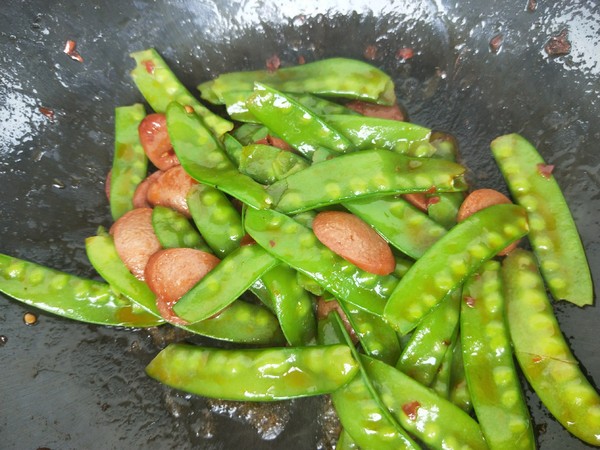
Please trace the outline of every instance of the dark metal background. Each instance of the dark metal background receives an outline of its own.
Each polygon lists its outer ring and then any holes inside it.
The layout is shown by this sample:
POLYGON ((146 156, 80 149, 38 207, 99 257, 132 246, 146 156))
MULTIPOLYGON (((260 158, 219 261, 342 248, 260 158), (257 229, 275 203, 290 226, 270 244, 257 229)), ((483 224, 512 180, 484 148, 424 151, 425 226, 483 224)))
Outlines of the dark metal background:
MULTIPOLYGON (((133 64, 127 53, 154 45, 189 87, 225 71, 264 67, 265 60, 276 52, 287 66, 295 63, 300 55, 308 61, 334 56, 362 58, 366 45, 377 45, 378 55, 374 62, 395 77, 398 95, 416 122, 457 135, 473 186, 506 189, 489 153, 489 141, 498 135, 515 131, 531 139, 555 170, 581 232, 596 283, 596 298, 600 276, 600 121, 600 50, 600 7, 595 1, 540 1, 536 12, 527 11, 527 0, 497 2, 426 0, 217 1, 185 0, 158 1, 1 0, 0 11, 0 251, 81 275, 94 276, 85 257, 83 240, 99 226, 111 224, 102 186, 112 155, 114 107, 142 100, 127 75, 133 64), (542 51, 545 42, 566 27, 573 46, 569 56, 550 58, 542 51), (73 61, 61 51, 67 39, 76 39, 84 64, 73 61), (400 47, 413 47, 416 56, 406 63, 394 58, 400 47), (505 37, 497 55, 489 50, 489 40, 500 32, 505 37), (54 123, 39 112, 40 105, 55 110, 54 123)), ((9 339, 0 349, 0 449, 64 449, 265 448, 313 449, 331 447, 327 408, 320 398, 252 407, 235 403, 211 402, 173 392, 144 376, 143 368, 163 344, 162 336, 85 325, 42 314, 36 327, 24 326, 21 316, 29 309, 0 295, 0 333, 9 339)), ((580 308, 562 303, 556 305, 558 318, 575 353, 592 380, 600 378, 600 357, 597 342, 600 308, 580 308)), ((581 448, 585 445, 569 436, 548 414, 534 394, 526 392, 543 449, 581 448)))

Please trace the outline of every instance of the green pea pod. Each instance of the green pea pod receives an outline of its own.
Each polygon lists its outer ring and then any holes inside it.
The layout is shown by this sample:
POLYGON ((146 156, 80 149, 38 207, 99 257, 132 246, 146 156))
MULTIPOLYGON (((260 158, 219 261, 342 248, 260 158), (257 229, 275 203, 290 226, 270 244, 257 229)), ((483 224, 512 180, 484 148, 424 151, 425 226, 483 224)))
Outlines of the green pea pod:
POLYGON ((380 317, 367 312, 350 304, 340 302, 340 306, 344 312, 354 330, 359 338, 362 348, 368 355, 392 365, 396 364, 401 352, 399 341, 395 331, 380 317))
POLYGON ((464 286, 461 310, 462 349, 467 382, 476 415, 489 446, 495 449, 536 449, 533 430, 517 373, 514 366, 509 336, 504 317, 505 311, 500 272, 500 263, 496 261, 487 261, 477 273, 468 278, 464 286))
POLYGON ((240 215, 224 193, 215 188, 199 184, 192 187, 188 194, 187 203, 196 226, 205 239, 207 243, 217 256, 223 258, 239 247, 244 232, 240 215))
POLYGON ((243 146, 235 137, 230 134, 226 133, 223 137, 223 146, 224 150, 229 157, 232 162, 238 167, 240 162, 243 146))
POLYGON ((343 428, 336 444, 336 450, 360 450, 360 448, 354 441, 346 431, 343 428))
POLYGON ((309 166, 308 161, 296 154, 267 145, 257 144, 252 144, 242 148, 239 165, 240 172, 249 176, 261 184, 271 184, 292 174, 303 170, 309 166))
POLYGON ((457 225, 433 245, 411 268, 401 280, 386 304, 384 316, 400 333, 405 334, 414 328, 426 314, 450 292, 458 286, 484 262, 489 259, 512 242, 524 236, 528 230, 526 212, 522 207, 510 204, 502 204, 489 207, 477 212, 457 225))
POLYGON ((168 106, 173 101, 185 106, 191 106, 215 136, 219 137, 233 128, 232 123, 213 113, 199 102, 185 87, 177 78, 160 55, 153 48, 141 51, 135 52, 130 55, 136 62, 136 66, 131 73, 132 79, 146 100, 157 113, 165 113, 168 106))
POLYGON ((348 138, 356 150, 363 150, 377 148, 390 150, 403 154, 407 153, 410 147, 416 146, 428 142, 431 130, 427 128, 411 123, 372 117, 336 114, 323 116, 323 120, 348 138))
POLYGON ((433 383, 445 356, 448 351, 458 326, 460 306, 460 288, 447 295, 441 303, 425 316, 413 333, 410 340, 404 348, 396 365, 397 368, 425 386, 429 386, 433 383))
MULTIPOLYGON (((237 121, 253 123, 260 123, 256 117, 249 111, 247 104, 248 98, 253 95, 253 90, 246 91, 228 91, 223 94, 224 101, 226 106, 227 112, 232 119, 237 121)), ((296 94, 286 93, 286 95, 310 110, 319 115, 332 114, 342 114, 357 115, 358 113, 340 104, 332 102, 310 94, 296 94)))
POLYGON ((0 292, 26 304, 62 317, 82 322, 111 326, 117 326, 141 328, 160 325, 163 321, 151 315, 128 300, 115 294, 107 284, 75 276, 27 261, 6 255, 0 253, 0 292))
POLYGON ((271 401, 325 394, 333 392, 351 380, 359 369, 346 345, 233 350, 206 348, 183 344, 171 344, 157 355, 146 368, 147 375, 167 385, 194 394, 212 398, 243 401, 271 401))
POLYGON ((290 345, 295 346, 307 345, 313 342, 316 336, 316 320, 311 296, 298 284, 294 270, 283 264, 279 264, 264 274, 262 280, 272 300, 273 308, 277 316, 286 339, 290 345))
POLYGON ((405 254, 413 258, 418 259, 436 242, 446 233, 446 229, 434 221, 425 214, 402 198, 389 197, 371 198, 348 201, 342 203, 348 210, 368 223, 376 230, 393 246, 405 254))
POLYGON ((152 215, 152 223, 154 231, 160 243, 163 248, 179 248, 188 247, 212 253, 211 248, 206 244, 201 236, 193 227, 185 216, 180 213, 169 208, 158 205, 153 208, 152 215))
POLYGON ((362 354, 363 366, 385 404, 404 429, 429 446, 437 449, 450 448, 488 449, 479 425, 467 413, 395 368, 362 354))
POLYGON ((244 123, 232 131, 230 135, 234 137, 237 141, 243 145, 248 145, 253 143, 256 141, 266 137, 269 133, 268 128, 261 124, 248 123, 244 123))
POLYGON ((459 333, 456 338, 456 343, 453 350, 450 386, 450 401, 469 414, 472 410, 472 403, 470 393, 468 389, 464 368, 461 342, 462 338, 459 333))
POLYGON ((218 188, 255 208, 268 208, 273 202, 262 186, 247 176, 240 173, 227 156, 220 143, 210 132, 195 113, 188 113, 182 105, 173 102, 169 104, 166 114, 168 131, 176 154, 183 167, 190 176, 201 183, 218 188))
POLYGON ((304 289, 314 295, 319 296, 323 295, 325 291, 323 287, 317 283, 314 279, 308 276, 301 272, 296 272, 297 280, 298 284, 304 289))
POLYGON ((348 139, 334 128, 330 126, 314 112, 299 103, 289 96, 270 87, 256 82, 253 95, 247 100, 247 106, 251 113, 263 124, 283 139, 305 157, 310 158, 318 150, 322 148, 335 152, 342 153, 349 151, 353 145, 348 139))
POLYGON ((267 192, 273 197, 277 210, 286 213, 295 213, 345 201, 371 197, 414 192, 428 192, 434 187, 437 191, 456 191, 465 189, 463 177, 465 169, 458 164, 441 160, 412 158, 385 150, 369 150, 340 156, 314 165, 275 183, 267 188, 267 192))
POLYGON ((127 212, 133 209, 133 198, 136 187, 147 175, 148 160, 139 139, 138 126, 146 115, 143 105, 136 104, 131 106, 115 108, 115 147, 112 168, 110 178, 110 196, 109 200, 112 218, 116 220, 127 212))
POLYGON ((517 133, 496 138, 491 145, 494 156, 506 180, 515 202, 527 209, 530 226, 530 239, 533 250, 538 260, 542 274, 550 291, 555 299, 563 299, 581 306, 593 303, 593 289, 590 271, 583 246, 575 224, 563 195, 554 177, 544 172, 545 162, 534 146, 517 133))
POLYGON ((392 105, 396 100, 393 82, 389 76, 382 71, 367 63, 356 60, 344 58, 331 58, 292 67, 279 69, 273 72, 265 70, 241 72, 235 72, 223 74, 212 80, 201 84, 198 87, 204 99, 214 104, 224 104, 223 93, 231 91, 245 91, 252 90, 256 81, 264 83, 282 91, 294 93, 310 93, 323 96, 360 99, 387 105, 392 105))
POLYGON ((506 301, 507 319, 511 338, 518 362, 525 376, 542 402, 552 414, 571 434, 592 445, 600 446, 600 396, 581 371, 564 338, 549 301, 534 256, 525 250, 516 249, 505 258, 502 268, 506 301))
POLYGON ((388 295, 398 281, 394 276, 382 276, 371 274, 360 269, 345 260, 320 243, 312 231, 285 215, 272 210, 260 210, 248 209, 245 220, 246 230, 255 240, 262 247, 277 258, 299 271, 310 277, 337 298, 352 304, 376 315, 381 315, 388 295))
MULTIPOLYGON (((173 325, 189 332, 221 340, 239 343, 269 344, 274 345, 283 343, 283 337, 276 318, 265 308, 240 301, 235 302, 215 317, 190 325, 185 326, 177 324, 173 325)), ((86 239, 86 251, 91 263, 101 276, 112 286, 132 301, 156 317, 160 317, 156 304, 156 297, 145 283, 134 277, 122 262, 115 249, 111 236, 95 236, 86 239)))
POLYGON ((188 322, 193 323, 206 319, 218 313, 233 302, 259 278, 279 262, 260 247, 256 245, 251 245, 238 248, 221 261, 215 268, 206 275, 175 304, 173 309, 176 314, 188 322))
POLYGON ((444 356, 433 381, 430 386, 432 390, 442 397, 449 400, 450 398, 450 394, 452 370, 452 364, 454 353, 454 349, 456 345, 456 340, 458 329, 458 327, 449 347, 444 356))

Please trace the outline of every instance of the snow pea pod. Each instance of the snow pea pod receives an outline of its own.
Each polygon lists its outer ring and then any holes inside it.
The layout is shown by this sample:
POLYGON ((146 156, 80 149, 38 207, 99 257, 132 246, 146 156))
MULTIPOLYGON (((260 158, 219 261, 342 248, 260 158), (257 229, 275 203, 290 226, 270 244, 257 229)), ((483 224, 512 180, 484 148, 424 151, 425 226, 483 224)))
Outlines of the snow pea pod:
POLYGON ((514 366, 508 331, 504 316, 505 311, 500 272, 500 263, 496 261, 487 261, 476 274, 468 278, 464 285, 461 313, 462 348, 466 377, 476 415, 489 446, 494 449, 536 449, 533 430, 517 373, 514 366))
POLYGON ((324 121, 336 129, 350 140, 356 150, 379 148, 394 151, 403 154, 407 153, 410 147, 417 146, 428 142, 431 130, 427 128, 411 123, 372 117, 335 114, 323 116, 324 121))
POLYGON ((287 341, 290 345, 295 346, 307 345, 314 341, 316 334, 316 320, 311 296, 298 284, 295 271, 286 265, 279 264, 264 274, 261 279, 265 286, 272 300, 273 307, 287 341))
POLYGON ((108 284, 78 277, 31 262, 6 255, 0 253, 0 292, 26 304, 62 317, 82 322, 111 326, 136 327, 153 327, 161 324, 162 320, 158 319, 123 297, 116 295, 108 284))
POLYGON ((220 116, 213 113, 199 102, 176 77, 164 60, 155 49, 148 49, 141 51, 135 52, 130 55, 136 62, 136 66, 131 73, 132 78, 139 90, 155 112, 165 113, 169 104, 174 101, 184 106, 191 106, 215 136, 219 137, 233 128, 233 124, 220 116))
POLYGON ((310 93, 330 97, 354 98, 388 105, 392 105, 396 100, 393 81, 386 73, 365 62, 344 58, 332 58, 287 68, 282 68, 272 72, 265 70, 225 73, 210 81, 203 83, 198 86, 203 99, 216 104, 224 104, 223 94, 229 91, 252 90, 256 81, 264 83, 282 91, 294 93, 310 93))
POLYGON ((344 155, 321 162, 275 183, 266 189, 273 198, 277 209, 285 213, 296 213, 330 204, 340 203, 347 200, 413 192, 425 192, 434 189, 438 191, 456 191, 465 189, 463 177, 465 169, 458 164, 441 160, 412 158, 384 150, 369 150, 344 155))
POLYGON ((158 205, 153 208, 152 215, 152 223, 154 231, 160 243, 163 248, 181 248, 186 247, 193 248, 207 252, 212 253, 211 248, 206 244, 201 236, 192 226, 187 218, 180 213, 169 208, 158 205))
POLYGON ((343 428, 336 444, 336 450, 358 450, 360 449, 347 432, 343 428))
POLYGON ((228 400, 251 401, 270 401, 319 395, 333 392, 351 380, 358 370, 358 366, 346 345, 234 350, 207 348, 183 344, 171 344, 157 355, 146 368, 146 373, 153 378, 171 387, 202 396, 228 400))
POLYGON ((425 315, 451 291, 459 285, 485 261, 489 259, 509 244, 525 235, 528 230, 526 211, 520 206, 509 204, 490 206, 474 214, 460 223, 448 232, 429 249, 411 268, 401 280, 386 304, 384 316, 400 333, 405 334, 414 328, 425 315))
POLYGON ((528 251, 516 249, 505 258, 502 268, 506 300, 507 320, 511 338, 518 362, 526 378, 543 403, 557 420, 572 434, 583 441, 596 446, 600 445, 600 396, 584 375, 563 336, 546 293, 543 281, 537 266, 535 257, 528 251))
POLYGON ((305 157, 310 158, 318 150, 322 148, 335 152, 342 153, 350 150, 352 146, 351 142, 337 130, 326 123, 316 114, 287 95, 261 83, 256 83, 253 94, 248 98, 247 105, 251 113, 263 124, 283 139, 305 157))
POLYGON ((446 233, 446 229, 431 219, 424 213, 413 206, 404 199, 391 196, 376 198, 371 198, 348 201, 342 203, 348 210, 368 223, 376 230, 393 246, 405 254, 413 258, 418 259, 438 240, 446 233))
MULTIPOLYGON (((247 91, 229 91, 224 93, 223 96, 227 111, 229 115, 233 120, 250 123, 261 123, 249 110, 247 104, 249 98, 253 93, 252 89, 247 91)), ((342 114, 357 115, 359 114, 340 104, 328 101, 328 100, 308 94, 299 94, 285 93, 285 95, 293 99, 316 114, 320 115, 331 114, 342 114)))
MULTIPOLYGON (((239 301, 233 303, 218 315, 213 318, 189 325, 172 324, 192 333, 230 342, 275 345, 283 342, 283 337, 275 316, 263 307, 239 301)), ((156 297, 146 284, 133 276, 122 262, 116 251, 111 236, 95 236, 86 239, 86 251, 91 263, 101 276, 112 286, 128 298, 158 318, 161 317, 156 306, 156 297)))
POLYGON ((580 306, 593 304, 593 289, 590 271, 583 246, 575 224, 563 195, 554 177, 544 172, 545 162, 532 144, 518 134, 510 134, 495 139, 491 144, 491 149, 516 203, 526 208, 530 224, 530 239, 533 250, 539 262, 541 271, 550 291, 555 299, 563 299, 580 306))
POLYGON ((207 243, 217 256, 223 258, 239 247, 241 240, 245 233, 243 229, 240 214, 231 203, 224 193, 215 188, 201 184, 197 184, 188 192, 187 203, 196 226, 205 239, 207 243))
POLYGON ((404 429, 429 446, 436 449, 455 448, 488 449, 480 428, 476 421, 459 408, 395 368, 368 356, 361 355, 363 366, 385 404, 404 429))
POLYGON ((237 166, 239 166, 243 145, 234 137, 230 134, 226 133, 228 134, 223 135, 223 147, 225 152, 229 157, 232 162, 237 166))
POLYGON ((201 183, 216 187, 255 208, 269 208, 273 202, 262 186, 247 176, 240 173, 227 156, 220 143, 210 132, 195 113, 188 113, 182 105, 173 102, 168 105, 166 114, 168 131, 176 154, 187 173, 201 183))
POLYGON ((472 403, 466 380, 462 351, 462 346, 461 342, 462 338, 459 332, 456 338, 456 343, 453 350, 450 386, 450 401, 469 414, 472 409, 472 403))
POLYGON ((173 309, 176 314, 188 322, 193 323, 206 319, 219 312, 232 303, 259 278, 279 262, 260 247, 256 245, 242 246, 231 253, 206 275, 175 304, 173 309))
POLYGON ((452 370, 452 364, 456 339, 458 333, 456 332, 448 349, 447 349, 433 381, 430 386, 432 390, 445 399, 450 399, 450 393, 452 370))
POLYGON ((272 146, 259 144, 252 144, 242 148, 239 164, 239 168, 240 172, 249 176, 261 184, 271 184, 292 174, 303 170, 309 166, 309 162, 300 156, 288 151, 285 151, 272 146))
POLYGON ((248 145, 253 143, 256 141, 266 137, 269 133, 268 128, 261 124, 245 123, 231 131, 230 135, 243 145, 248 145))
POLYGON ((272 210, 260 210, 248 209, 245 219, 246 230, 264 249, 300 272, 310 277, 340 300, 345 301, 376 315, 381 315, 388 295, 396 284, 398 280, 392 276, 382 276, 371 274, 360 269, 345 260, 320 243, 312 231, 285 215, 272 210))
POLYGON ((133 198, 136 187, 147 175, 148 160, 139 139, 138 126, 146 115, 143 105, 135 104, 131 106, 119 107, 115 109, 115 144, 113 160, 110 178, 110 196, 109 200, 112 219, 116 220, 127 212, 133 209, 133 198))
POLYGON ((409 341, 403 350, 395 367, 425 386, 430 386, 433 382, 435 377, 450 346, 458 326, 460 306, 460 288, 446 296, 438 306, 425 316, 413 333, 409 341))

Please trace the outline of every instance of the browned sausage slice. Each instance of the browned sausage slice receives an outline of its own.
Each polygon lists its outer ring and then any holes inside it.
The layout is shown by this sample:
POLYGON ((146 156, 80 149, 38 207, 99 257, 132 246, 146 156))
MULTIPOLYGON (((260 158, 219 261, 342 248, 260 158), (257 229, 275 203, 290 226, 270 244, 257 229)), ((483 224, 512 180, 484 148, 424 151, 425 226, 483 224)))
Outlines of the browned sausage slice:
POLYGON ((145 178, 137 187, 134 193, 133 200, 133 208, 147 208, 151 207, 151 206, 147 199, 147 194, 150 187, 162 174, 162 171, 158 170, 145 178))
POLYGON ((145 278, 149 287, 156 295, 157 307, 160 313, 167 321, 180 324, 187 323, 175 314, 172 309, 176 302, 221 261, 216 256, 199 250, 188 248, 173 248, 159 251, 150 257, 145 270, 145 278))
POLYGON ((410 193, 408 194, 403 194, 402 197, 407 201, 417 208, 426 213, 428 212, 428 208, 429 204, 426 194, 420 193, 410 193))
POLYGON ((383 119, 402 121, 408 121, 408 116, 400 107, 397 103, 391 106, 379 105, 358 100, 354 100, 345 104, 346 107, 355 111, 365 116, 375 117, 383 119))
POLYGON ((171 208, 189 217, 190 213, 186 198, 191 187, 198 183, 186 173, 182 166, 177 165, 163 173, 150 186, 147 193, 147 199, 150 204, 154 206, 159 205, 171 208))
POLYGON ((116 221, 111 228, 111 233, 114 239, 115 248, 121 259, 126 266, 137 279, 144 280, 144 270, 149 259, 153 254, 162 248, 154 232, 152 224, 152 209, 148 208, 138 208, 130 211, 125 214, 116 221))
POLYGON ((314 233, 321 242, 334 252, 363 270, 380 275, 387 275, 395 270, 395 259, 389 246, 383 238, 365 222, 353 214, 340 211, 325 211, 318 213, 312 224, 314 233))
MULTIPOLYGON (((476 212, 491 206, 499 204, 507 204, 512 203, 510 199, 500 192, 492 189, 485 188, 473 191, 467 196, 461 205, 457 214, 457 221, 462 221, 476 212)), ((498 255, 505 255, 517 247, 518 241, 513 243, 498 253, 498 255)))
POLYGON ((166 118, 165 114, 154 113, 147 116, 142 120, 138 128, 139 138, 146 154, 152 163, 159 169, 164 171, 178 164, 179 161, 173 149, 167 130, 166 118))

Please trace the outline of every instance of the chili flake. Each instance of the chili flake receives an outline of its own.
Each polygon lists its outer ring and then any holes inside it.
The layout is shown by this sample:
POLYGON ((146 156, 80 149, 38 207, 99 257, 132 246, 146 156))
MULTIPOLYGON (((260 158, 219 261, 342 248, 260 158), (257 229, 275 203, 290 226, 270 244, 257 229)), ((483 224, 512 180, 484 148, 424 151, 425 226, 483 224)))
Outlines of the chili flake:
POLYGON ((555 166, 546 164, 544 164, 540 163, 536 165, 538 172, 545 178, 549 179, 553 171, 555 166))
POLYGON ((66 54, 72 59, 81 63, 84 61, 80 54, 77 52, 76 47, 76 41, 72 40, 67 40, 64 48, 63 51, 66 54))
POLYGON ((418 401, 413 401, 402 406, 402 411, 406 414, 409 419, 413 421, 417 419, 418 411, 421 405, 418 401))

